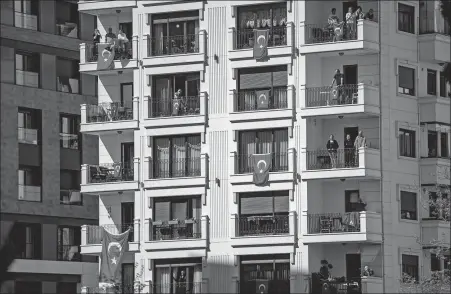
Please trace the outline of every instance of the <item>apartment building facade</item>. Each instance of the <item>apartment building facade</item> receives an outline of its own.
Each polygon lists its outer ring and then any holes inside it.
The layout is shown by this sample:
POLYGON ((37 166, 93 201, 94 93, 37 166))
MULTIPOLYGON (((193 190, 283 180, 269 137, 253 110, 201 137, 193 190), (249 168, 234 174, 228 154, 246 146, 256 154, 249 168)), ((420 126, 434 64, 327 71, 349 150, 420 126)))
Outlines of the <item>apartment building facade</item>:
POLYGON ((97 103, 95 78, 79 73, 79 44, 91 40, 96 21, 94 16, 78 12, 77 1, 8 1, 1 1, 1 178, 1 238, 2 245, 10 229, 15 248, 15 260, 9 270, 7 280, 1 289, 1 293, 79 293, 83 284, 95 282, 95 277, 98 267, 96 258, 80 255, 81 235, 81 224, 98 224, 98 197, 80 194, 80 167, 82 163, 96 163, 98 159, 97 138, 83 135, 79 133, 80 115, 80 103, 97 103))
MULTIPOLYGON (((403 272, 415 277, 430 275, 431 271, 445 268, 446 262, 431 255, 428 244, 437 239, 449 247, 449 223, 432 217, 433 213, 424 204, 437 184, 449 185, 450 153, 450 88, 441 72, 443 63, 450 62, 450 36, 438 9, 438 1, 79 1, 79 12, 96 16, 100 34, 124 32, 128 41, 114 49, 103 50, 106 44, 80 44, 80 72, 98 78, 98 104, 81 104, 81 132, 99 137, 99 163, 81 166, 81 192, 99 196, 99 226, 86 225, 81 228, 82 254, 99 256, 102 227, 115 234, 131 229, 128 249, 122 269, 123 290, 128 292, 135 279, 141 281, 144 293, 319 293, 323 287, 366 293, 398 292, 403 272), (269 185, 254 185, 252 159, 255 154, 270 154, 269 185), (360 6, 367 16, 336 28, 327 20, 337 18, 343 20, 349 8, 360 6), (331 134, 340 146, 332 154, 325 148, 331 134), (256 60, 253 51, 266 47, 267 57, 256 60), (367 141, 356 148, 354 143, 360 131, 367 141), (254 29, 260 30, 266 40, 260 39, 254 29), (326 283, 323 277, 334 277, 326 283), (370 274, 362 274, 366 266, 370 274)), ((88 293, 99 291, 96 284, 85 284, 83 290, 88 293)))

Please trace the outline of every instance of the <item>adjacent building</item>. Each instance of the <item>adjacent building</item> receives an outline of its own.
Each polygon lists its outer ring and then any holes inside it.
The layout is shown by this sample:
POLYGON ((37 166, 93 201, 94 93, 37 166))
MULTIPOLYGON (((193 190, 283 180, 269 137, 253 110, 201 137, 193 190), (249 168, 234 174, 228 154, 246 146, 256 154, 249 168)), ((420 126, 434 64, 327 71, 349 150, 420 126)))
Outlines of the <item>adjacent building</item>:
MULTIPOLYGON (((125 34, 128 41, 117 45, 110 63, 104 44, 87 42, 80 45, 80 73, 97 79, 98 102, 81 104, 81 133, 98 137, 98 163, 81 165, 81 192, 99 198, 99 225, 86 224, 81 228, 81 254, 93 256, 100 255, 102 227, 116 234, 131 229, 128 251, 122 269, 124 291, 130 291, 135 280, 143 284, 143 293, 273 293, 320 293, 324 286, 364 293, 388 293, 399 291, 402 272, 414 277, 425 276, 447 264, 430 254, 430 242, 439 239, 445 247, 450 243, 450 222, 438 219, 425 203, 438 184, 449 185, 450 155, 450 88, 441 72, 443 64, 450 61, 450 30, 445 26, 436 1, 79 1, 79 12, 97 17, 97 27, 104 38, 108 32, 125 34), (269 185, 259 187, 253 183, 253 154, 271 154, 269 185), (347 11, 360 6, 365 16, 342 25, 347 11), (339 146, 331 151, 325 148, 331 134, 339 146), (268 55, 259 61, 254 58, 254 51, 266 49, 268 55), (323 280, 330 275, 333 281, 323 280)), ((82 288, 88 293, 98 291, 96 282, 82 288)))
POLYGON ((52 1, 6 0, 1 2, 1 105, 0 110, 1 126, 1 183, 0 187, 1 201, 1 243, 16 222, 12 236, 15 247, 16 259, 10 268, 8 280, 1 289, 1 293, 80 293, 81 285, 96 282, 97 258, 80 254, 81 236, 81 224, 98 224, 98 200, 96 196, 80 194, 80 171, 82 163, 98 163, 97 138, 80 134, 80 103, 97 103, 96 79, 91 75, 79 74, 79 44, 91 40, 96 21, 94 16, 78 12, 77 1, 52 1))

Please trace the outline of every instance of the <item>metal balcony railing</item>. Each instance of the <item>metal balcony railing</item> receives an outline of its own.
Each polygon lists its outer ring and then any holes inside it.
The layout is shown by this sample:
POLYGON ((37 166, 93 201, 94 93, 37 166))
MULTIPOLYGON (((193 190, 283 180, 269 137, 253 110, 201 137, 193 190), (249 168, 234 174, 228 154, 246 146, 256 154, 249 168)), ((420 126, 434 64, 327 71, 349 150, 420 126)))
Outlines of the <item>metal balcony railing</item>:
POLYGON ((82 259, 80 254, 80 250, 79 248, 80 244, 76 245, 58 245, 57 250, 57 260, 64 261, 81 261, 82 259))
MULTIPOLYGON (((121 47, 117 45, 111 45, 110 49, 115 51, 114 52, 114 60, 127 59, 132 59, 133 55, 133 52, 132 43, 129 39, 129 43, 125 43, 123 47, 121 47)), ((96 44, 90 43, 92 44, 86 43, 85 46, 85 52, 86 56, 85 57, 86 62, 97 62, 99 54, 102 55, 102 52, 99 52, 98 45, 96 44)))
MULTIPOLYGON (((287 45, 287 30, 286 26, 281 26, 277 27, 273 27, 268 29, 269 38, 267 43, 267 47, 283 46, 287 45)), ((240 49, 253 48, 255 40, 254 39, 254 29, 239 29, 236 33, 236 49, 240 49)))
POLYGON ((343 41, 357 40, 357 28, 356 24, 352 25, 348 25, 343 22, 335 25, 325 24, 306 24, 305 27, 306 30, 305 41, 306 44, 311 44, 332 42, 343 41))
POLYGON ((87 233, 86 244, 99 244, 102 242, 103 232, 103 228, 104 228, 109 232, 113 234, 120 234, 125 232, 129 229, 130 229, 129 238, 129 242, 133 242, 134 238, 134 228, 133 224, 112 224, 108 225, 104 225, 100 226, 90 225, 87 226, 87 233))
POLYGON ((238 231, 238 236, 248 236, 271 235, 278 235, 289 234, 289 214, 285 215, 278 215, 256 216, 241 216, 236 219, 238 231))
MULTIPOLYGON (((102 293, 108 294, 106 293, 113 294, 138 294, 143 293, 140 289, 133 284, 126 284, 122 285, 117 285, 112 289, 108 288, 96 287, 84 287, 85 291, 81 293, 90 294, 104 294, 102 293)), ((170 293, 168 292, 163 292, 166 293, 170 293)))
POLYGON ((82 205, 82 195, 79 190, 67 190, 64 189, 60 190, 60 204, 75 205, 82 205))
POLYGON ((96 165, 89 165, 89 183, 105 183, 109 182, 134 181, 134 164, 129 162, 123 163, 118 162, 116 163, 111 163, 96 165))
POLYGON ((33 129, 27 128, 18 127, 18 142, 21 143, 28 144, 32 144, 37 145, 38 143, 38 131, 37 129, 33 129))
POLYGON ((361 277, 349 278, 342 277, 330 278, 330 279, 322 277, 319 273, 314 273, 316 274, 312 274, 311 279, 309 276, 310 289, 309 294, 323 293, 327 290, 327 293, 353 293, 358 294, 362 293, 361 290, 361 277))
POLYGON ((60 146, 63 148, 65 148, 77 150, 79 149, 79 136, 76 134, 74 134, 60 133, 60 146))
POLYGON ((322 169, 343 168, 353 168, 359 166, 358 159, 359 155, 357 150, 354 147, 349 149, 339 149, 335 151, 322 150, 306 151, 307 161, 307 170, 318 170, 322 169))
POLYGON ((18 184, 18 198, 19 200, 28 201, 40 202, 41 200, 41 186, 37 186, 25 185, 18 184))
POLYGON ((187 158, 163 159, 155 159, 151 160, 150 167, 152 169, 150 174, 152 175, 151 178, 167 178, 190 177, 195 177, 201 175, 201 157, 187 158))
POLYGON ((151 51, 151 56, 172 55, 195 53, 199 53, 199 34, 188 34, 186 35, 166 36, 149 39, 151 51))
POLYGON ((349 213, 337 213, 315 214, 307 214, 308 226, 308 234, 320 234, 337 233, 360 232, 360 212, 351 212, 349 213))
POLYGON ((200 115, 200 96, 184 96, 176 99, 167 98, 152 98, 149 102, 149 117, 162 117, 181 116, 196 115, 200 115))
POLYGON ((236 95, 237 102, 234 111, 238 112, 259 110, 270 109, 284 109, 288 108, 287 87, 277 87, 270 91, 268 102, 268 106, 264 108, 259 106, 259 97, 257 97, 257 91, 253 90, 247 90, 239 91, 236 95))
MULTIPOLYGON (((288 152, 282 152, 278 153, 271 153, 272 157, 272 163, 271 167, 270 172, 288 171, 288 152)), ((240 174, 253 173, 254 169, 252 158, 252 154, 237 154, 238 166, 238 173, 240 174)))
POLYGON ((359 85, 355 84, 347 84, 336 87, 325 86, 321 87, 310 87, 306 88, 306 107, 336 106, 339 105, 350 105, 358 103, 358 89, 359 85))
POLYGON ((149 293, 153 294, 176 293, 189 293, 191 294, 202 293, 203 283, 201 282, 179 282, 160 284, 150 282, 149 289, 149 293))
POLYGON ((87 123, 89 123, 119 121, 133 120, 133 106, 126 105, 125 103, 118 102, 114 102, 110 103, 104 102, 106 103, 99 103, 99 105, 87 105, 87 123))
POLYGON ((191 219, 182 220, 162 221, 153 221, 153 240, 166 240, 189 239, 197 239, 201 238, 201 220, 193 218, 191 219))
POLYGON ((262 292, 257 290, 259 290, 259 285, 262 284, 262 280, 267 280, 267 288, 265 293, 291 293, 290 289, 289 270, 284 272, 289 275, 287 276, 283 273, 272 271, 263 271, 265 276, 261 279, 257 278, 258 274, 257 272, 253 273, 253 279, 247 280, 238 281, 237 285, 239 290, 239 294, 260 293, 262 292))

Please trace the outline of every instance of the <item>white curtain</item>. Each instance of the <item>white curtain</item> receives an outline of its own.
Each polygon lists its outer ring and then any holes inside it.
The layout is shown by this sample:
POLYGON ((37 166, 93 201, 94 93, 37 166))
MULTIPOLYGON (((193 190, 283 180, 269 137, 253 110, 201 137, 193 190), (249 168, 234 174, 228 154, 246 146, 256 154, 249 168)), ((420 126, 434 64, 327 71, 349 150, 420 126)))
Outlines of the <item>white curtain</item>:
POLYGON ((185 176, 185 172, 186 156, 187 152, 186 151, 186 144, 185 137, 180 137, 178 138, 173 138, 172 143, 173 143, 172 150, 172 171, 173 177, 181 177, 185 176))
POLYGON ((151 100, 155 101, 153 106, 155 109, 155 111, 161 115, 163 112, 165 116, 170 114, 172 111, 172 95, 173 97, 172 88, 172 78, 157 78, 155 87, 156 89, 155 97, 151 100))
POLYGON ((274 132, 274 147, 275 159, 274 164, 276 169, 281 170, 287 170, 288 168, 288 132, 285 130, 278 130, 274 132))
POLYGON ((193 137, 188 137, 187 142, 189 163, 188 161, 188 175, 193 176, 200 176, 201 166, 201 146, 200 137, 198 136, 191 136, 193 137))
POLYGON ((164 50, 164 24, 155 24, 154 27, 154 37, 155 43, 153 44, 154 48, 152 48, 155 55, 159 55, 163 54, 164 50))
POLYGON ((273 96, 273 102, 274 108, 287 108, 287 93, 286 89, 279 87, 274 89, 272 94, 273 96))
POLYGON ((256 96, 255 91, 246 91, 244 94, 244 98, 245 106, 244 110, 255 110, 256 108, 256 96))
POLYGON ((203 293, 201 292, 202 282, 202 265, 199 264, 194 266, 194 278, 193 283, 194 281, 193 289, 192 293, 196 294, 199 293, 203 293))
POLYGON ((239 153, 240 151, 239 158, 239 172, 241 173, 245 173, 250 172, 251 160, 251 155, 255 154, 257 151, 256 139, 256 135, 255 132, 243 132, 241 135, 239 153))
POLYGON ((171 293, 171 285, 172 281, 171 272, 171 268, 169 267, 158 267, 156 273, 157 271, 156 278, 156 283, 155 288, 156 286, 155 292, 161 294, 171 293))
POLYGON ((155 144, 156 151, 155 158, 156 162, 154 164, 154 178, 165 178, 169 177, 169 163, 170 165, 169 154, 170 142, 168 138, 157 138, 155 144))

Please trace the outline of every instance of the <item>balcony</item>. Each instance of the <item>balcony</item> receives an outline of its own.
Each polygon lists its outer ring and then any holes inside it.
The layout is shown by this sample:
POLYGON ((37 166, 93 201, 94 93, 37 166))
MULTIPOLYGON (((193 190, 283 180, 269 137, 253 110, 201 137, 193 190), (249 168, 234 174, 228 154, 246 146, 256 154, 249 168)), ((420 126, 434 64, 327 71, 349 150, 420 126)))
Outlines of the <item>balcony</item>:
POLYGON ((130 71, 138 68, 137 55, 138 40, 135 35, 132 40, 125 44, 124 48, 120 48, 116 45, 111 45, 115 50, 107 50, 102 48, 109 47, 106 43, 93 44, 85 43, 80 43, 80 72, 93 75, 110 74, 115 71, 130 71), (107 59, 110 53, 115 55, 111 64, 108 69, 98 69, 98 60, 100 54, 100 58, 107 59))
POLYGON ((367 116, 377 116, 380 114, 379 97, 379 91, 378 87, 367 85, 361 83, 359 84, 343 85, 341 89, 332 88, 328 86, 318 87, 301 87, 301 91, 303 91, 305 99, 301 99, 301 116, 306 117, 318 117, 316 116, 335 118, 338 116, 350 115, 358 117, 367 116))
POLYGON ((379 179, 381 176, 380 165, 380 150, 369 148, 360 148, 357 153, 354 149, 338 149, 335 154, 331 154, 326 150, 314 150, 308 151, 304 149, 301 152, 301 156, 306 160, 301 160, 302 172, 301 176, 303 180, 326 179, 338 179, 360 177, 375 179, 379 179))
POLYGON ((21 185, 19 183, 18 190, 18 200, 22 201, 41 202, 41 186, 21 185))
POLYGON ((105 193, 119 191, 138 190, 139 188, 138 182, 139 158, 135 158, 134 163, 122 163, 118 162, 114 163, 109 163, 97 165, 82 165, 81 170, 81 193, 92 193, 96 194, 101 193, 105 193))
POLYGON ((421 158, 420 162, 421 180, 422 185, 434 184, 445 185, 449 185, 450 181, 450 166, 451 168, 450 157, 446 158, 421 158))
POLYGON ((20 85, 25 86, 37 88, 39 87, 39 73, 29 71, 25 71, 16 69, 16 79, 15 81, 16 85, 20 85))
POLYGON ((420 108, 420 122, 439 122, 447 124, 451 123, 449 112, 451 99, 443 97, 434 97, 422 97, 418 99, 420 108))
POLYGON ((110 14, 117 15, 116 9, 122 10, 122 13, 127 12, 131 12, 133 8, 137 6, 137 0, 80 0, 78 3, 78 10, 83 13, 94 15, 105 14, 110 14))
POLYGON ((79 135, 77 134, 60 133, 60 147, 63 148, 77 150, 79 150, 79 135))
POLYGON ((451 30, 443 19, 441 15, 429 17, 428 16, 420 17, 420 33, 418 38, 420 55, 420 60, 424 62, 438 63, 440 64, 450 62, 451 30))
POLYGON ((139 113, 139 101, 138 97, 134 97, 132 105, 125 104, 120 102, 104 103, 99 103, 99 105, 91 105, 81 104, 81 119, 80 132, 95 135, 99 135, 103 133, 122 131, 131 131, 139 128, 139 123, 138 119, 139 113))
POLYGON ((198 34, 191 34, 175 36, 166 36, 159 38, 148 38, 148 57, 143 58, 143 66, 149 67, 153 67, 152 72, 153 75, 167 73, 167 69, 163 68, 168 66, 179 67, 188 66, 192 72, 192 66, 197 66, 200 70, 204 70, 204 65, 206 62, 206 34, 205 30, 200 30, 198 34))
POLYGON ((145 221, 144 228, 146 241, 143 245, 143 249, 147 251, 146 255, 150 254, 149 258, 156 259, 175 258, 198 257, 206 256, 206 252, 208 241, 208 230, 209 220, 208 216, 202 216, 201 219, 191 218, 183 220, 177 220, 161 221, 149 219, 145 221))
POLYGON ((103 233, 103 227, 109 232, 113 234, 120 234, 125 232, 130 228, 129 239, 129 252, 135 252, 139 251, 139 235, 140 225, 139 220, 135 220, 135 224, 111 224, 98 226, 92 225, 83 225, 81 228, 81 254, 94 255, 99 255, 101 252, 103 233))
POLYGON ((26 14, 21 12, 15 11, 14 12, 14 26, 17 27, 37 31, 38 29, 38 16, 36 15, 26 14))
POLYGON ((184 96, 177 99, 154 97, 145 96, 144 99, 143 105, 146 117, 142 123, 144 127, 149 129, 148 131, 150 136, 167 135, 169 131, 175 132, 170 128, 177 128, 179 133, 181 127, 186 127, 186 133, 204 133, 207 120, 207 104, 208 98, 206 92, 201 92, 199 96, 184 96))
MULTIPOLYGON (((424 244, 430 244, 429 246, 437 245, 436 242, 443 242, 443 244, 439 244, 439 246, 450 246, 450 222, 445 220, 435 219, 430 218, 426 219, 423 218, 421 223, 422 231, 422 239, 424 242, 424 244)), ((423 246, 427 246, 429 245, 425 245, 423 246)))
POLYGON ((238 127, 236 123, 243 123, 247 122, 251 123, 254 127, 259 128, 254 124, 263 125, 267 124, 271 125, 283 119, 287 120, 285 124, 287 125, 292 125, 295 101, 294 88, 292 85, 284 87, 274 87, 270 94, 267 104, 261 105, 258 101, 257 95, 259 91, 251 90, 245 90, 237 92, 234 90, 230 92, 232 102, 233 100, 232 111, 230 114, 230 120, 233 124, 232 128, 238 127))
POLYGON ((36 129, 32 129, 19 127, 18 130, 18 142, 23 144, 27 144, 38 145, 38 130, 36 129))
POLYGON ((77 39, 78 37, 78 25, 77 23, 69 22, 63 22, 65 23, 56 24, 56 34, 60 36, 68 37, 69 38, 73 38, 77 39))
POLYGON ((76 262, 82 261, 82 257, 80 254, 79 245, 58 245, 57 252, 57 259, 61 261, 78 261, 76 262))
POLYGON ((379 52, 379 24, 376 22, 368 20, 358 20, 355 34, 343 34, 344 30, 344 23, 336 27, 338 28, 332 28, 328 23, 320 24, 307 24, 301 23, 301 30, 304 30, 305 37, 304 44, 301 45, 300 50, 300 54, 319 53, 324 57, 337 55, 337 52, 341 52, 345 55, 354 55, 375 54, 379 52))
POLYGON ((269 38, 267 43, 268 51, 268 61, 257 63, 253 56, 254 38, 254 30, 252 29, 243 28, 237 29, 234 27, 229 28, 228 36, 229 50, 229 59, 232 64, 232 68, 239 68, 260 66, 261 65, 292 64, 291 58, 294 53, 294 25, 292 22, 288 22, 285 26, 281 26, 269 28, 268 31, 269 38))
POLYGON ((183 291, 183 293, 207 293, 207 286, 206 281, 202 281, 204 282, 187 282, 183 283, 183 285, 184 286, 180 286, 180 283, 172 283, 160 284, 149 282, 149 293, 153 294, 176 293, 182 293, 182 292, 177 292, 181 290, 182 290, 181 287, 183 287, 183 291))
POLYGON ((381 224, 382 226, 380 214, 373 212, 352 212, 348 213, 305 214, 303 214, 307 222, 307 233, 303 237, 304 244, 323 243, 329 243, 372 242, 379 243, 382 239, 381 224))
POLYGON ((60 204, 69 205, 82 205, 82 194, 77 190, 73 190, 61 189, 60 192, 60 204))
POLYGON ((57 91, 67 93, 80 94, 79 83, 79 78, 72 78, 65 76, 58 76, 57 79, 57 91))

